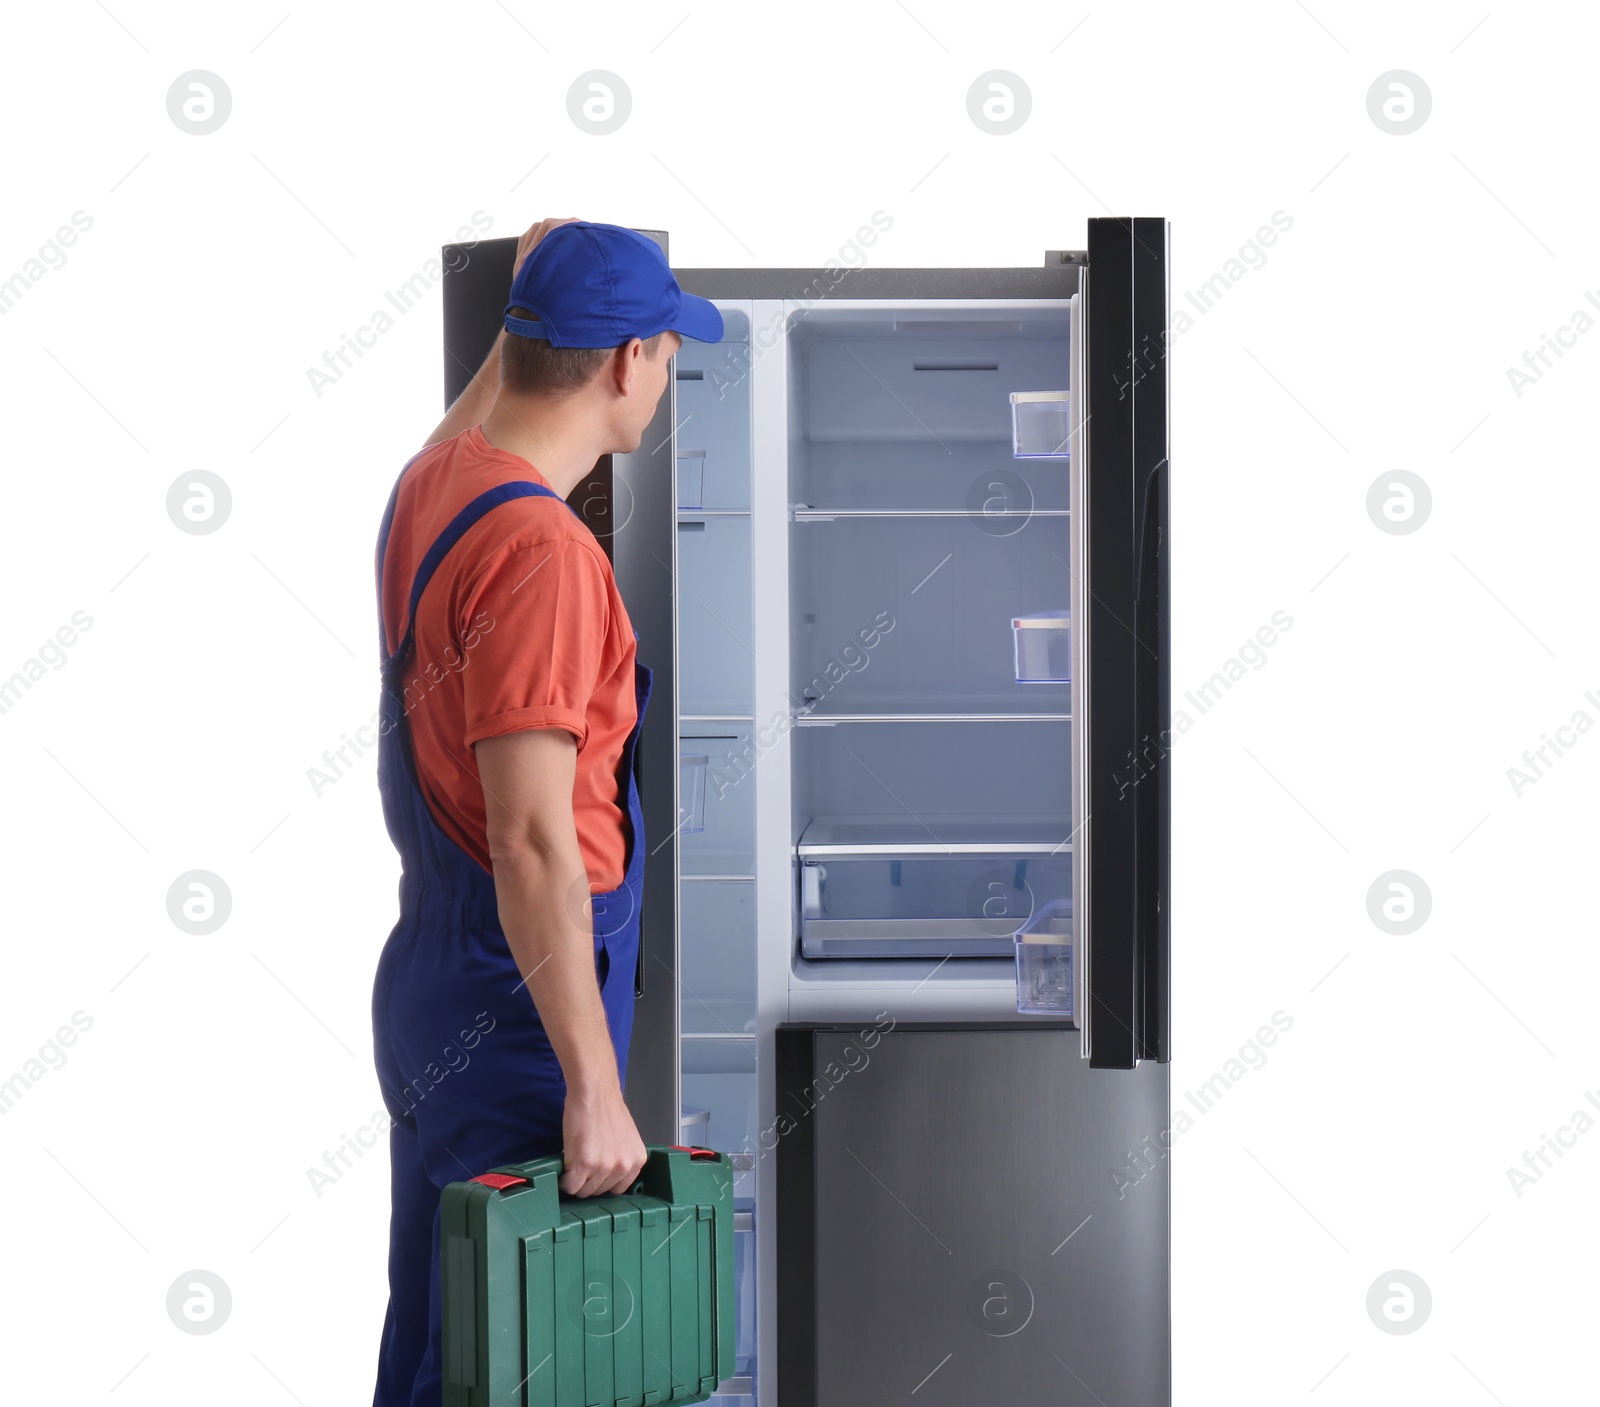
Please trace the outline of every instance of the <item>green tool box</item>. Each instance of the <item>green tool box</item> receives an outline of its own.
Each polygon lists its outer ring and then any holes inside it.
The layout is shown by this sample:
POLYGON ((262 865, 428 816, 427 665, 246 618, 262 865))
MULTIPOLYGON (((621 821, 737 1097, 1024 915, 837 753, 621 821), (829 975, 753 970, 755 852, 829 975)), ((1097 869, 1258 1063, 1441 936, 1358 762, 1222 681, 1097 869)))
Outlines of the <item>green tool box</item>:
POLYGON ((637 1407, 705 1401, 734 1370, 735 1306, 732 1167, 727 1155, 697 1148, 651 1147, 642 1174, 627 1196, 572 1198, 559 1193, 562 1160, 555 1156, 503 1167, 443 1189, 441 1208, 443 1407, 637 1407))

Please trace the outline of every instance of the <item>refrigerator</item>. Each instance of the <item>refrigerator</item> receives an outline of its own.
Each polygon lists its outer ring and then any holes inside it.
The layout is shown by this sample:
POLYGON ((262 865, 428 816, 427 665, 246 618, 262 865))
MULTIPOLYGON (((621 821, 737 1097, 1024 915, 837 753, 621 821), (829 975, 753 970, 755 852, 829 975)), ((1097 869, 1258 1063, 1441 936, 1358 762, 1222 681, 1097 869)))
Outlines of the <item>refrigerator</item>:
MULTIPOLYGON (((913 1399, 930 1407, 1021 1400, 1139 1407, 1170 1402, 1169 1113, 1170 750, 1168 460, 1169 224, 1160 218, 1090 218, 1082 248, 1046 251, 1038 266, 878 268, 864 226, 856 266, 803 269, 674 268, 681 286, 721 308, 723 343, 683 342, 660 407, 637 452, 606 457, 569 498, 606 550, 656 684, 637 756, 648 850, 627 1099, 647 1143, 702 1141, 736 1155, 737 1371, 713 1399, 727 1407, 843 1407, 913 1399), (1043 1009, 1019 1010, 1018 956, 1052 955, 1043 1009), (1016 940, 1031 925, 1054 936, 1043 949, 1016 940)), ((496 239, 444 249, 445 402, 464 389, 501 327, 516 240, 496 239)))

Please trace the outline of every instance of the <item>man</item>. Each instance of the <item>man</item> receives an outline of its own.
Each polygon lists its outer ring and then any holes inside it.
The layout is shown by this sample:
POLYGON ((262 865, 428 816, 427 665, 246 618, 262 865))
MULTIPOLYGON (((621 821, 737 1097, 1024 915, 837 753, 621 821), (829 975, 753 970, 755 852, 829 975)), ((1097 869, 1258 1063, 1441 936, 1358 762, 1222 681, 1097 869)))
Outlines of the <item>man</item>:
POLYGON ((503 329, 483 366, 397 482, 380 530, 377 568, 384 683, 379 772, 386 824, 403 861, 399 918, 379 961, 373 996, 375 1057, 391 1127, 390 1300, 382 1340, 375 1407, 437 1407, 441 1399, 439 1189, 502 1164, 561 1152, 563 1191, 582 1196, 625 1191, 645 1163, 645 1149, 622 1095, 633 1009, 644 839, 632 765, 651 672, 635 660, 636 639, 601 545, 563 500, 605 454, 635 451, 667 385, 670 359, 684 337, 719 341, 723 322, 712 303, 682 293, 656 244, 623 228, 568 219, 540 221, 521 238, 503 329))

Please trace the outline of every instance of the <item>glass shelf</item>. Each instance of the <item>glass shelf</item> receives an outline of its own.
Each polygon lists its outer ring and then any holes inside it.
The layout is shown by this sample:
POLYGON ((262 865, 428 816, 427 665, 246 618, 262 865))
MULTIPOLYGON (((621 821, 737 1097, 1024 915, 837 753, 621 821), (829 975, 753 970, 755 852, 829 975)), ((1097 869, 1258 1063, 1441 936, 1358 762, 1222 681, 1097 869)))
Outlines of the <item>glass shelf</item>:
MULTIPOLYGON (((828 522, 845 519, 951 518, 988 520, 1005 519, 1024 519, 1042 517, 1069 517, 1071 510, 1042 508, 977 511, 965 509, 920 509, 898 508, 870 509, 834 509, 795 505, 790 511, 795 522, 828 522)), ((690 510, 679 510, 682 515, 690 510)))
POLYGON ((1046 903, 1067 898, 1071 891, 1071 857, 1064 844, 1041 851, 991 847, 959 852, 941 846, 861 848, 822 847, 827 854, 805 853, 799 870, 801 954, 807 958, 848 958, 1002 957, 1013 953, 1015 932, 1046 903))
POLYGON ((1070 722, 1071 714, 1066 712, 948 713, 908 713, 904 712, 864 713, 831 713, 823 709, 814 709, 807 712, 795 712, 790 716, 797 727, 823 727, 841 724, 870 723, 998 723, 1021 722, 1070 722))
POLYGON ((948 813, 923 815, 869 813, 852 815, 818 815, 806 824, 795 850, 801 857, 982 854, 1046 855, 1071 853, 1071 824, 1068 815, 1006 816, 977 816, 948 813))

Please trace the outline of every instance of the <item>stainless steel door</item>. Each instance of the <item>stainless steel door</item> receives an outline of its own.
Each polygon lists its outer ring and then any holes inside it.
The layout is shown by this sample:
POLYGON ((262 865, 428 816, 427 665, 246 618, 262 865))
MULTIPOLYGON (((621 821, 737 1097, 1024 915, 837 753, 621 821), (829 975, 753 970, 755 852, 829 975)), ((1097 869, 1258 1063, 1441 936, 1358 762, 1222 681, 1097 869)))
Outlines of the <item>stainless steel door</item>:
POLYGON ((906 1025, 884 1018, 858 1026, 781 1026, 777 1035, 778 1388, 783 1407, 875 1407, 889 1401, 967 1407, 975 1403, 1056 1403, 1164 1407, 1170 1402, 1168 1068, 1152 1062, 1113 1076, 1075 1057, 1079 1034, 1066 1023, 906 1025))

